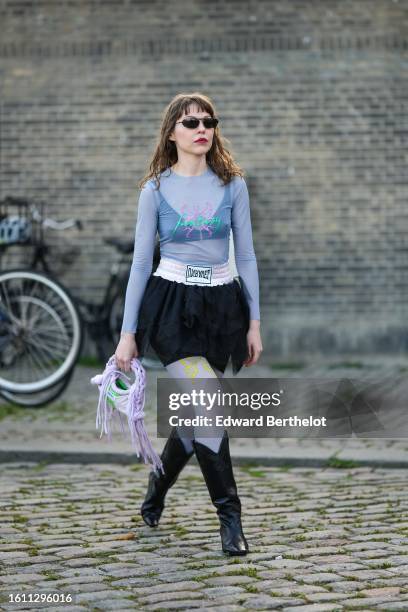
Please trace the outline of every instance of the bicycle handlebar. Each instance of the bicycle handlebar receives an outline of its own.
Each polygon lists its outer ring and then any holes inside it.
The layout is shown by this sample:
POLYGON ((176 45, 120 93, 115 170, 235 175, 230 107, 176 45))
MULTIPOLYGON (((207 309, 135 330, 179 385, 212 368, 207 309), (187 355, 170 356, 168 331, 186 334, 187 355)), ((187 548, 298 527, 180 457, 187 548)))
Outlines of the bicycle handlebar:
POLYGON ((63 230, 68 229, 75 226, 82 231, 83 227, 81 220, 73 218, 68 219, 64 221, 58 221, 48 217, 42 218, 41 214, 35 206, 32 206, 31 210, 32 214, 34 220, 40 223, 45 227, 49 227, 56 230, 63 230))
POLYGON ((30 204, 27 200, 10 196, 8 196, 1 201, 0 202, 1 203, 7 204, 8 203, 21 206, 27 206, 30 204))
POLYGON ((30 203, 29 201, 21 198, 17 198, 10 196, 5 197, 0 203, 9 204, 28 207, 32 215, 33 220, 41 224, 45 227, 49 227, 56 230, 64 230, 76 226, 78 230, 83 230, 83 225, 80 219, 71 218, 64 221, 58 221, 47 217, 43 218, 41 213, 35 205, 30 203))

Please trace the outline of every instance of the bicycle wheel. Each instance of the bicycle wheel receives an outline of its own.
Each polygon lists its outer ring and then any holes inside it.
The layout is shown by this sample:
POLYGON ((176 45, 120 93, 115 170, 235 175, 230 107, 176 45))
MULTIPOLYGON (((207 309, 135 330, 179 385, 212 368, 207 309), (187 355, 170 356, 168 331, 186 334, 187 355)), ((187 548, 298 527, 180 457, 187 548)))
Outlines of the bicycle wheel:
POLYGON ((68 291, 59 283, 47 275, 21 269, 16 269, 0 273, 0 388, 4 391, 23 394, 43 391, 61 381, 74 366, 81 350, 83 337, 81 317, 68 291))
POLYGON ((34 393, 26 394, 20 394, 0 389, 0 397, 2 397, 11 403, 19 406, 33 408, 42 407, 50 403, 61 395, 71 380, 74 369, 73 367, 70 372, 61 380, 43 391, 38 391, 34 393))

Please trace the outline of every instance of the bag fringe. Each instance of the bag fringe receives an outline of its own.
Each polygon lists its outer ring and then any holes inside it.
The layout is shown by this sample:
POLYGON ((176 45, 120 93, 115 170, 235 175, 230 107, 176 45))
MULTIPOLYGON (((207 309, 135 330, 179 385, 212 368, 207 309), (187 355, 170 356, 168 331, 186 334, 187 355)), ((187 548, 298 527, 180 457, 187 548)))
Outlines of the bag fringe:
POLYGON ((146 372, 138 358, 131 359, 131 367, 135 375, 135 382, 130 385, 131 379, 117 368, 115 355, 111 355, 106 365, 104 372, 95 376, 90 379, 91 384, 98 386, 99 392, 99 398, 96 416, 96 428, 100 428, 100 439, 105 433, 111 442, 112 423, 115 413, 119 414, 123 435, 124 433, 122 418, 120 412, 107 403, 107 392, 111 384, 119 377, 126 379, 130 386, 128 396, 126 412, 131 441, 133 447, 138 457, 142 456, 144 463, 150 463, 156 473, 160 470, 164 473, 162 462, 152 445, 144 425, 144 416, 146 372))

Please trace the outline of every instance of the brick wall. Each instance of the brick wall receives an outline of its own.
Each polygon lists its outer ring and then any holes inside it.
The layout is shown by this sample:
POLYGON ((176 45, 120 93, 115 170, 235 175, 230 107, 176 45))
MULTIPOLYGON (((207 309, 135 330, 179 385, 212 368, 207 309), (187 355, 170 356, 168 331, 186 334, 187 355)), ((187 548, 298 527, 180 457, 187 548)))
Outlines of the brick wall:
POLYGON ((304 352, 336 353, 381 351, 400 352, 408 347, 407 175, 408 3, 388 0, 240 1, 177 1, 73 0, 68 2, 0 0, 1 196, 9 194, 47 200, 47 213, 55 218, 81 217, 86 225, 83 233, 71 229, 64 238, 82 249, 81 257, 63 280, 74 292, 96 300, 101 298, 113 252, 101 240, 106 234, 133 238, 138 196, 137 182, 144 173, 152 151, 163 108, 176 93, 198 89, 212 97, 237 160, 244 168, 251 197, 253 232, 260 273, 262 329, 265 351, 278 357, 295 358, 304 352))

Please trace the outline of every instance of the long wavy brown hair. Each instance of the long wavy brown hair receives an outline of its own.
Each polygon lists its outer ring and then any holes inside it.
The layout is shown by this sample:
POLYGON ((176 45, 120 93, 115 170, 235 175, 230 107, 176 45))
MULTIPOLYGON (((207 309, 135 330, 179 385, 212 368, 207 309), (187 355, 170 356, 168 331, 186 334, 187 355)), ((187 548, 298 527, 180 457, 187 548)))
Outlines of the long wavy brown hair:
MULTIPOLYGON (((177 149, 175 142, 169 139, 177 121, 183 114, 188 112, 190 106, 195 105, 203 112, 207 113, 212 117, 216 116, 215 107, 210 98, 199 92, 194 92, 189 94, 183 93, 177 94, 164 110, 158 141, 148 172, 138 184, 141 189, 149 179, 154 178, 159 189, 160 185, 160 174, 178 161, 177 149)), ((212 146, 206 155, 207 164, 222 181, 224 185, 228 184, 234 176, 243 176, 243 171, 235 162, 227 147, 228 139, 222 136, 218 124, 214 131, 212 146)))

